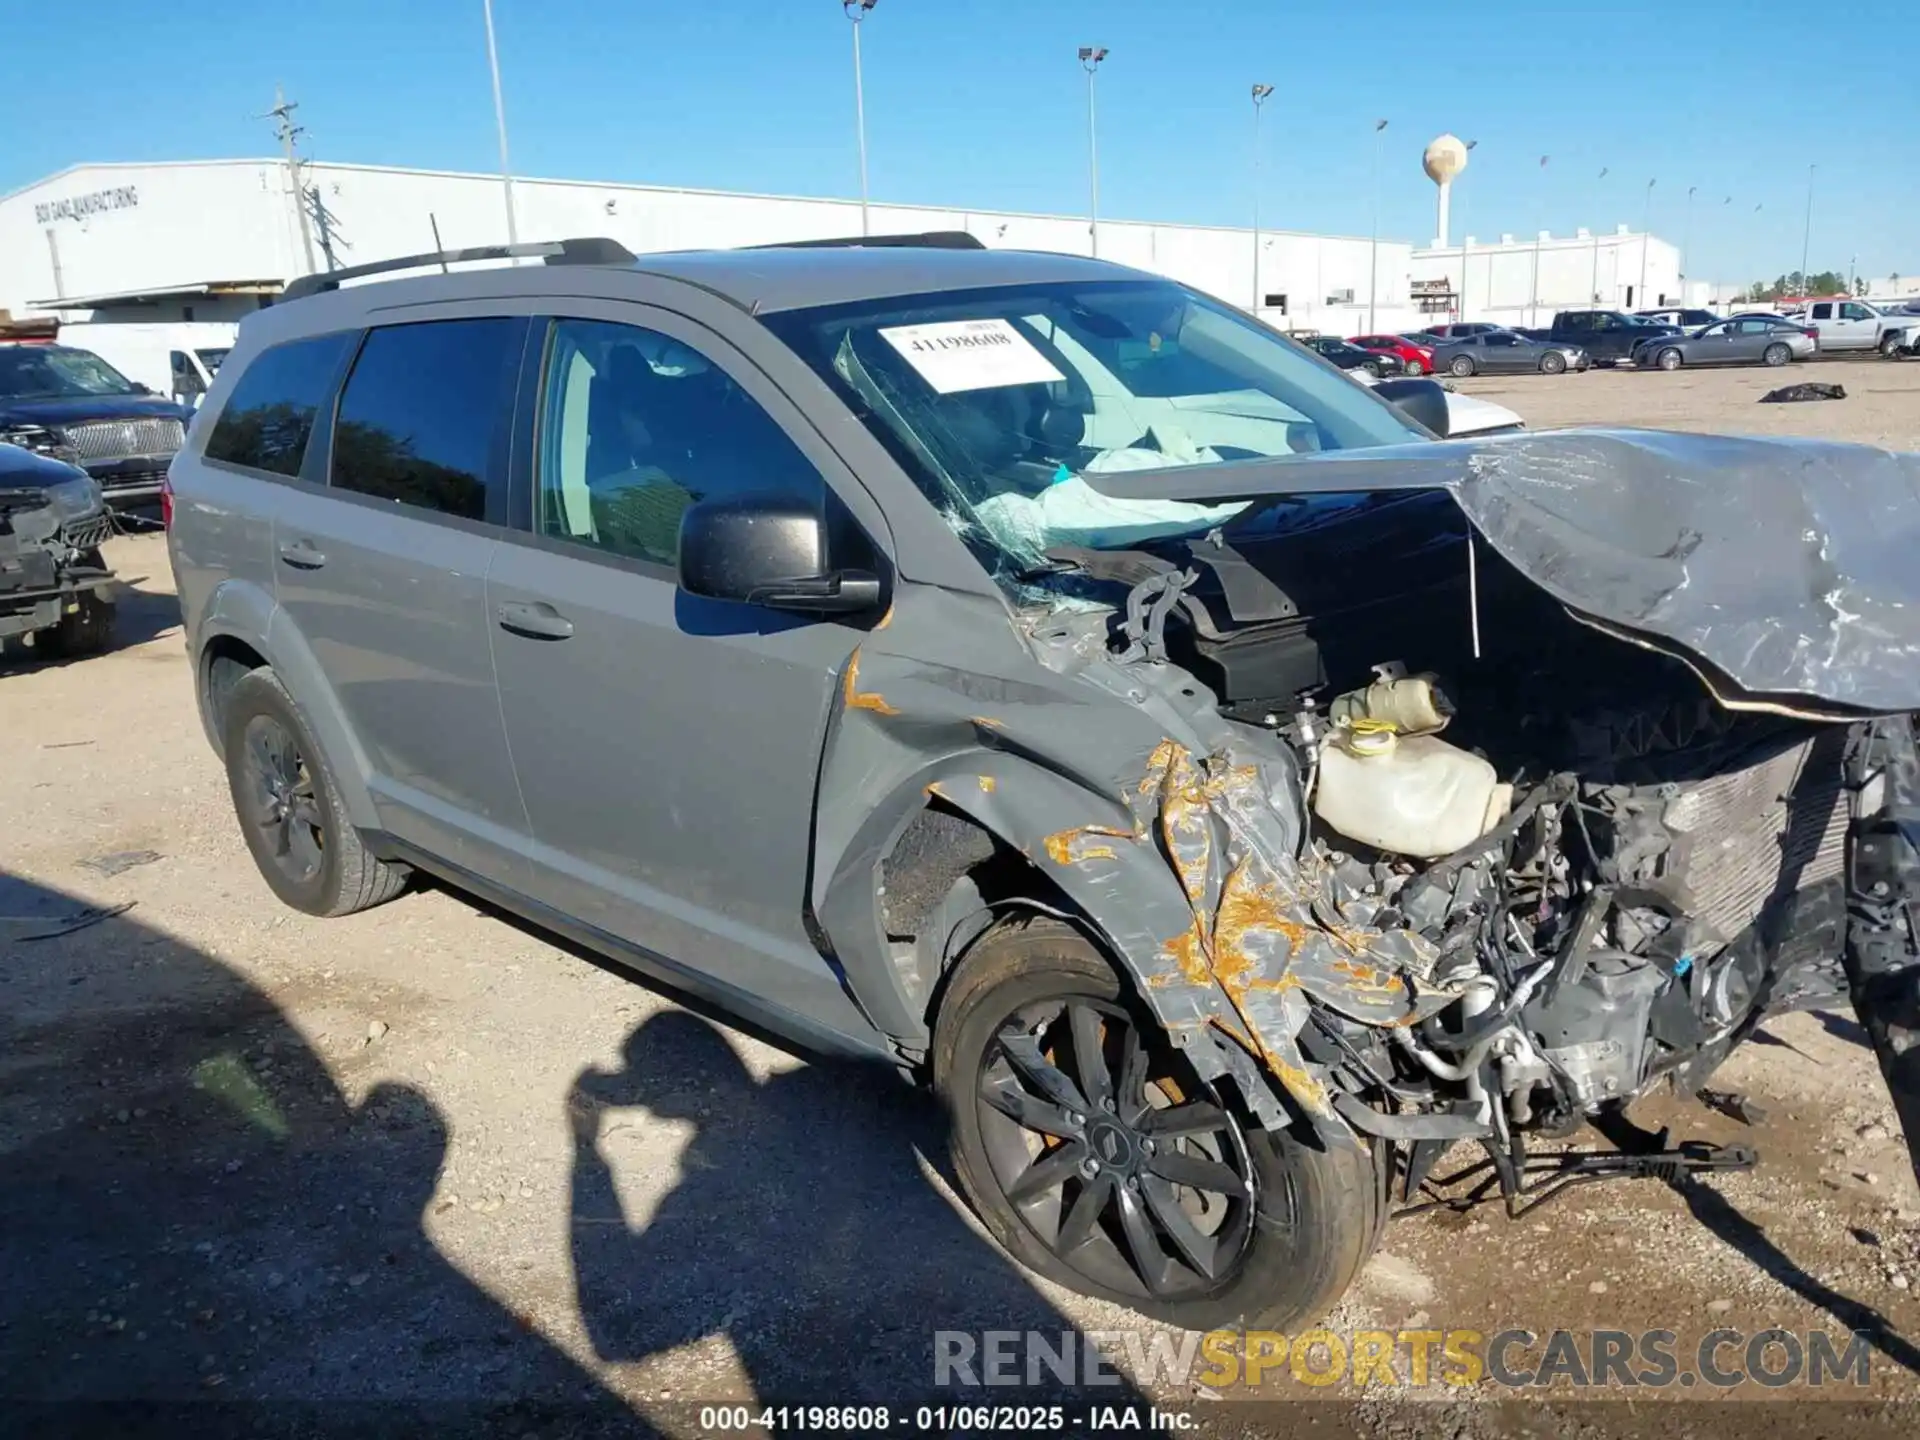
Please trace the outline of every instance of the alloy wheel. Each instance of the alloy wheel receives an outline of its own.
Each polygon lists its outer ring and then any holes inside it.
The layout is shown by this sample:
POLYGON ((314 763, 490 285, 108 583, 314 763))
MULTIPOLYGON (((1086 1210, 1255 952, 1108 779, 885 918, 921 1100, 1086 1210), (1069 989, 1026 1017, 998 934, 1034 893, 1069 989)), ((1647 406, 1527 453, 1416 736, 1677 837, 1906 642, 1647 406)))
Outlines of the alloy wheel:
POLYGON ((246 724, 242 762, 243 821, 265 838, 264 853, 287 880, 304 884, 318 874, 325 860, 324 822, 311 771, 290 731, 271 715, 255 715, 246 724))
POLYGON ((1253 1232, 1254 1172, 1238 1120, 1209 1097, 1187 1093, 1127 1010, 1107 1000, 1076 996, 1026 1006, 1003 1022, 989 1047, 976 1096, 982 1135, 997 1184, 1019 1218, 1061 1263, 1103 1288, 1160 1300, 1207 1293, 1229 1284, 1246 1257, 1253 1232))

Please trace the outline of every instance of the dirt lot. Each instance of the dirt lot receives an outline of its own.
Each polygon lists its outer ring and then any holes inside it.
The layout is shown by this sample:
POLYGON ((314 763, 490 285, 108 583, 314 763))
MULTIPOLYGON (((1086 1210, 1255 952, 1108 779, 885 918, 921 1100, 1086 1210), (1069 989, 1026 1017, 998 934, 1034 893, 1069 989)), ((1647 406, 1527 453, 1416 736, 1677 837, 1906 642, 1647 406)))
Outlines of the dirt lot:
MULTIPOLYGON (((13 1400, 273 1400, 312 1408, 199 1413, 340 1425, 342 1413, 393 1434, 404 1413, 348 1405, 383 1400, 438 1433, 483 1416, 506 1433, 578 1433, 601 1420, 699 1434, 696 1400, 750 1399, 845 1403, 930 1389, 933 1330, 1149 1330, 1124 1312, 1064 1295, 1018 1270, 987 1241, 945 1181, 931 1107, 866 1075, 803 1062, 464 899, 430 887, 347 921, 313 921, 280 908, 253 871, 193 709, 163 542, 148 535, 114 542, 109 558, 129 584, 116 651, 68 666, 0 665, 0 672, 0 1339, 0 1395, 13 1400), (91 906, 120 912, 66 935, 40 939, 91 906)), ((1361 1287, 1328 1322, 1335 1329, 1674 1330, 1683 1362, 1707 1330, 1870 1331, 1871 1382, 1820 1391, 1822 1401, 1919 1396, 1920 1209, 1891 1112, 1850 1014, 1809 1014, 1777 1022, 1715 1081, 1768 1112, 1752 1127, 1679 1098, 1649 1103, 1636 1118, 1684 1136, 1753 1143, 1765 1157, 1756 1172, 1676 1187, 1645 1181, 1581 1189, 1536 1216, 1423 1217, 1394 1225, 1361 1287)), ((1859 363, 1768 373, 1601 374, 1468 383, 1543 426, 1587 421, 1808 434, 1920 447, 1920 366, 1859 363), (1755 406, 1764 388, 1803 377, 1844 381, 1852 398, 1831 404, 1755 406)), ((1386 1433, 1490 1434, 1489 1392, 1409 1387, 1405 1362, 1343 1417, 1386 1433), (1390 1400, 1432 1402, 1410 1426, 1390 1400)), ((1139 1391, 1232 1430, 1255 1422, 1191 1387, 1143 1375, 1139 1391)), ((1767 1434, 1799 1407, 1693 1407, 1767 1434)), ((1735 1387, 1727 1399, 1808 1400, 1803 1384, 1735 1387)), ((1280 1373, 1262 1394, 1334 1396, 1280 1373)), ((1589 1434, 1645 1409, 1613 1403, 1589 1434)))

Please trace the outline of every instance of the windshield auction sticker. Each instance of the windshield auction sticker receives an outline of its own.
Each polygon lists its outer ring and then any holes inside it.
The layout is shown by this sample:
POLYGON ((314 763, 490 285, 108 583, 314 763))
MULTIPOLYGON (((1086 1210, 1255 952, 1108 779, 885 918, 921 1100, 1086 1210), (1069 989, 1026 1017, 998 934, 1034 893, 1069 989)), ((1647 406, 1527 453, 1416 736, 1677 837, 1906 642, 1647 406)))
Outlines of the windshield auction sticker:
POLYGON ((1064 376, 1007 320, 995 318, 883 328, 878 332, 941 395, 988 388, 1063 381, 1064 376))

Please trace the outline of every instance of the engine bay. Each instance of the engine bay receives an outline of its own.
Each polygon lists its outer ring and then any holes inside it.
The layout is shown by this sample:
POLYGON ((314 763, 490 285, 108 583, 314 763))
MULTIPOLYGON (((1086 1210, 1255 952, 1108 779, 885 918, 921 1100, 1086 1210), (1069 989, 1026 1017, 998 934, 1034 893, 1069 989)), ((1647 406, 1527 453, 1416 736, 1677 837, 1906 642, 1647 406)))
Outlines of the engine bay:
POLYGON ((1404 1122, 1407 1116, 1456 1117, 1493 1145, 1532 1130, 1557 1135, 1668 1080, 1693 1091, 1766 1014, 1842 995, 1843 859, 1848 814, 1841 783, 1845 727, 1798 715, 1724 706, 1687 662, 1588 625, 1500 560, 1444 497, 1414 494, 1330 505, 1134 555, 1136 589, 1157 588, 1165 654, 1211 685, 1225 714, 1284 737, 1297 757, 1309 814, 1300 868, 1319 877, 1327 925, 1413 931, 1440 957, 1422 983, 1459 999, 1409 1025, 1385 1025, 1316 1003, 1299 1045, 1344 1094, 1365 1099, 1378 1134, 1415 1138, 1430 1164, 1443 1131, 1404 1122))

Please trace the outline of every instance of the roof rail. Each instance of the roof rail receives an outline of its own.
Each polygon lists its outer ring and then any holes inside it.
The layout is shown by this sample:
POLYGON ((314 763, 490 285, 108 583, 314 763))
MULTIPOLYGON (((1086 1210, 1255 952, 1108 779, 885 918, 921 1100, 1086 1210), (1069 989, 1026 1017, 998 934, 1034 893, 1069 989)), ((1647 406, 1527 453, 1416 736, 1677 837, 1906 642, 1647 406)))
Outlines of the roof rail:
POLYGON ((444 270, 449 264, 514 258, 541 257, 548 265, 631 265, 637 258, 620 243, 599 236, 555 241, 471 247, 395 258, 298 277, 287 284, 279 299, 282 303, 338 288, 342 281, 439 265, 444 270))
POLYGON ((964 231, 937 231, 919 233, 791 241, 751 247, 755 249, 790 248, 921 248, 978 250, 988 248, 976 236, 964 231))

